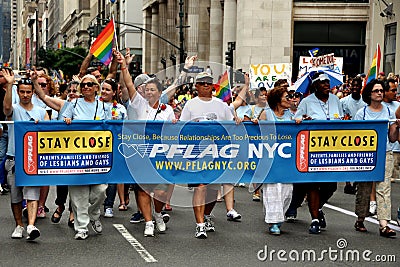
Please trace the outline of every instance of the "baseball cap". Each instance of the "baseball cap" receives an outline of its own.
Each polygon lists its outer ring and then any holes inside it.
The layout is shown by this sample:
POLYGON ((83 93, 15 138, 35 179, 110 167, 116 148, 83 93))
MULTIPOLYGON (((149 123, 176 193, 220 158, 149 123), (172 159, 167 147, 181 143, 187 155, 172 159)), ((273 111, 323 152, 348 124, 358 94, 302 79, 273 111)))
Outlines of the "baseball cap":
POLYGON ((213 81, 213 77, 209 74, 206 72, 202 72, 198 73, 195 79, 195 83, 200 82, 198 81, 203 81, 212 83, 213 81))
POLYGON ((384 76, 385 76, 385 73, 383 72, 379 72, 379 75, 384 76))
POLYGON ((330 79, 328 75, 324 73, 318 76, 318 77, 313 80, 312 79, 312 83, 316 82, 317 81, 323 81, 327 80, 330 81, 330 79))
POLYGON ((136 88, 143 84, 148 80, 151 78, 146 74, 141 74, 139 75, 135 78, 134 83, 135 88, 136 88))

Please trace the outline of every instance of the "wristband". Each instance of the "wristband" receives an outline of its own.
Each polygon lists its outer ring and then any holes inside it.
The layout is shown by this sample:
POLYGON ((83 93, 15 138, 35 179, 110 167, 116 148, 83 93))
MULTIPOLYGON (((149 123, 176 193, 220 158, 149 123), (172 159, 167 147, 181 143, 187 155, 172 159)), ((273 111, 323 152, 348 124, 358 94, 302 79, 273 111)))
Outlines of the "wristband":
POLYGON ((125 67, 121 68, 121 70, 126 70, 127 68, 128 67, 125 67))

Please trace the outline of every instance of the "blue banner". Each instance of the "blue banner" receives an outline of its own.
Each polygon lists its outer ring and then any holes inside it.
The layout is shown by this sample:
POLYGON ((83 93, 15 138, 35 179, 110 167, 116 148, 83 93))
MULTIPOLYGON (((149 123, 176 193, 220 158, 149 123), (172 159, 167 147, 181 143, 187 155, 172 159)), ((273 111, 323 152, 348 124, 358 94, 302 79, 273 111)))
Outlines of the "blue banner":
POLYGON ((385 158, 388 126, 386 121, 306 121, 297 125, 293 122, 262 122, 258 125, 247 123, 237 125, 232 122, 179 122, 175 124, 167 122, 141 121, 73 121, 70 125, 60 122, 18 122, 14 123, 16 143, 16 185, 70 185, 112 183, 174 183, 178 184, 193 183, 263 183, 331 182, 336 181, 382 181, 384 177, 385 158))

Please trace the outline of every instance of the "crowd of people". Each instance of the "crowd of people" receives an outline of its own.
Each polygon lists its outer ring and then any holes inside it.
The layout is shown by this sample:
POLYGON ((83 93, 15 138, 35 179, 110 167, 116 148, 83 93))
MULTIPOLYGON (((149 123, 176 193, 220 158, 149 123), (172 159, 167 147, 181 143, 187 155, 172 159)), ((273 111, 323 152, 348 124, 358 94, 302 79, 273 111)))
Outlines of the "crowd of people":
MULTIPOLYGON (((391 183, 399 178, 400 148, 399 141, 400 107, 398 88, 399 77, 391 74, 386 77, 384 73, 364 86, 365 74, 347 80, 341 87, 331 88, 329 76, 322 72, 314 74, 307 96, 295 91, 286 80, 278 80, 270 91, 263 87, 251 90, 249 86, 249 75, 245 74, 245 84, 233 90, 233 99, 228 103, 214 97, 214 81, 211 69, 197 74, 192 85, 185 84, 189 69, 193 66, 197 56, 188 56, 178 76, 164 86, 157 77, 141 74, 132 79, 129 69, 132 58, 128 49, 125 56, 113 49, 113 59, 105 79, 97 68, 88 68, 93 54, 88 54, 82 64, 80 71, 66 84, 56 85, 43 68, 35 68, 16 82, 12 69, 4 68, 0 70, 0 85, 1 121, 25 121, 60 120, 70 125, 75 120, 93 120, 202 121, 207 120, 234 121, 238 124, 244 121, 294 121, 299 124, 304 120, 390 120, 386 150, 385 176, 382 182, 346 182, 345 193, 355 194, 355 212, 358 217, 354 226, 356 231, 367 232, 364 222, 366 217, 376 214, 380 224, 379 232, 382 237, 394 237, 397 233, 389 227, 388 222, 391 218, 391 183), (118 68, 121 72, 117 81, 118 68)), ((119 212, 127 211, 130 202, 129 191, 134 191, 137 210, 130 219, 131 224, 144 222, 144 236, 153 237, 156 229, 160 234, 167 230, 166 224, 170 219, 168 211, 172 210, 170 203, 175 185, 161 184, 100 184, 96 185, 60 185, 56 187, 55 209, 51 216, 52 223, 60 223, 69 196, 69 214, 68 225, 75 230, 75 239, 83 240, 89 237, 89 226, 98 234, 102 233, 101 214, 108 219, 114 216, 114 203, 117 194, 119 199, 119 212)), ((309 234, 321 234, 321 228, 326 228, 327 222, 322 208, 337 189, 337 182, 319 183, 297 183, 253 184, 253 201, 263 201, 266 222, 270 235, 280 235, 283 222, 294 222, 298 209, 306 198, 311 218, 309 234)), ((27 233, 27 240, 34 240, 40 236, 40 231, 35 225, 36 218, 45 218, 50 211, 45 207, 50 186, 28 186, 20 187, 15 185, 15 142, 13 125, 5 123, 1 125, 0 157, 6 177, 2 183, 1 192, 10 191, 11 207, 16 226, 10 237, 20 239, 27 233), (28 226, 24 229, 23 216, 28 218, 28 226)), ((193 209, 196 226, 195 237, 201 239, 207 238, 207 233, 216 230, 211 213, 222 192, 226 208, 227 221, 240 221, 242 217, 235 209, 234 184, 189 184, 193 191, 193 209)), ((400 208, 397 220, 400 224, 400 208)))

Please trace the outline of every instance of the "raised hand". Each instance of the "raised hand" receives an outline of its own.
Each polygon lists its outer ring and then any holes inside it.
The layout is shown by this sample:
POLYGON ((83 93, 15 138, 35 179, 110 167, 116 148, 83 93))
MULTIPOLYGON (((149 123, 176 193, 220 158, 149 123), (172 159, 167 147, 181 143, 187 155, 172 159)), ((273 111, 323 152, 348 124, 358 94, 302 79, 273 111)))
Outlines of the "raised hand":
POLYGON ((134 57, 135 57, 135 54, 132 54, 131 56, 130 52, 130 48, 126 48, 126 52, 125 57, 126 65, 128 65, 132 62, 134 57))
POLYGON ((14 74, 14 73, 11 69, 7 68, 3 68, 1 69, 5 80, 6 80, 7 84, 11 85, 13 84, 15 79, 14 74))
POLYGON ((188 56, 185 61, 184 68, 188 69, 192 67, 194 64, 194 63, 198 56, 196 55, 192 56, 188 57, 190 56, 188 56))

